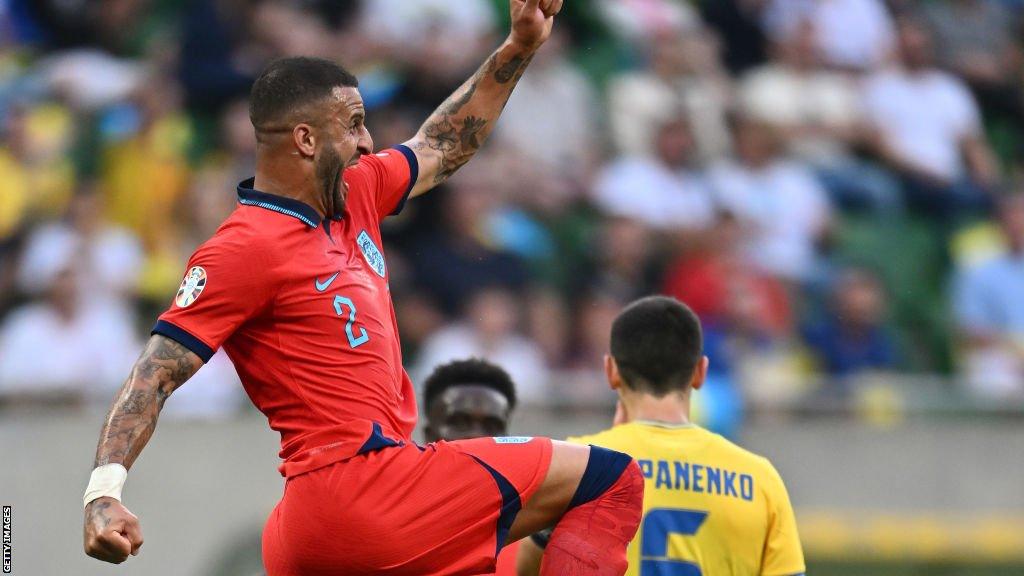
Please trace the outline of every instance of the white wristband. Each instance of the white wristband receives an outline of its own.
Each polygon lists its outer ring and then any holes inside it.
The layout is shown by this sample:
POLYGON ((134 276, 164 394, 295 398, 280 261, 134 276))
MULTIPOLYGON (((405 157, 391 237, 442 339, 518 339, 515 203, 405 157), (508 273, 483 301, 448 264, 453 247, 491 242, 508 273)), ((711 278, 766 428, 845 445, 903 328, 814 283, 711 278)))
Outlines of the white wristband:
POLYGON ((118 462, 97 467, 92 472, 83 500, 85 507, 94 500, 101 497, 110 497, 120 501, 123 487, 127 478, 127 469, 118 462))

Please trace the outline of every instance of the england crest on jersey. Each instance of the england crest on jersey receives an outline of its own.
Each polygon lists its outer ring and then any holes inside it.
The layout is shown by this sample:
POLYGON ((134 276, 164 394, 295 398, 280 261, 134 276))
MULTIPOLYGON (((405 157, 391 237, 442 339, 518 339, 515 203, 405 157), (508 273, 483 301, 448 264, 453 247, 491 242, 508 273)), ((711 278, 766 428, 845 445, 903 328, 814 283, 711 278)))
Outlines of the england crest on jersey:
POLYGON ((386 265, 384 257, 382 253, 376 246, 369 234, 364 229, 357 238, 357 243, 367 263, 374 272, 381 277, 385 277, 386 271, 386 265))

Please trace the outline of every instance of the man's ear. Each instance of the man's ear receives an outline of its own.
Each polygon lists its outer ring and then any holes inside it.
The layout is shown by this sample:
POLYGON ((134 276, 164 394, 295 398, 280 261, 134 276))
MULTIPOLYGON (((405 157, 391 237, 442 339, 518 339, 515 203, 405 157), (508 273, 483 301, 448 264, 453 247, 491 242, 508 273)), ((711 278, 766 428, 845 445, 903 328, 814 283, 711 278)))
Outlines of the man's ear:
POLYGON ((311 125, 304 123, 299 123, 292 130, 293 143, 301 157, 307 158, 311 158, 315 155, 316 147, 316 138, 311 125))
POLYGON ((606 354, 604 357, 604 364, 607 382, 612 390, 618 390, 622 384, 621 376, 617 364, 612 356, 606 354))
POLYGON ((702 356, 695 369, 690 384, 690 388, 694 390, 698 390, 705 384, 709 364, 709 360, 707 356, 702 356))

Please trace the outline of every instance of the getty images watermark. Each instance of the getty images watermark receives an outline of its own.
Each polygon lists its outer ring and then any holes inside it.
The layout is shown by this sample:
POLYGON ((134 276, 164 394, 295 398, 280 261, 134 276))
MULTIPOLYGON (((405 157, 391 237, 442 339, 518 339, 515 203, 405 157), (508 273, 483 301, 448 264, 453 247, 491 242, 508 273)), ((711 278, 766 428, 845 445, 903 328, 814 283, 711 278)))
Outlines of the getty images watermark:
POLYGON ((8 505, 4 505, 2 509, 2 535, 3 557, 3 574, 10 574, 12 571, 12 536, 11 531, 12 519, 12 507, 8 505))

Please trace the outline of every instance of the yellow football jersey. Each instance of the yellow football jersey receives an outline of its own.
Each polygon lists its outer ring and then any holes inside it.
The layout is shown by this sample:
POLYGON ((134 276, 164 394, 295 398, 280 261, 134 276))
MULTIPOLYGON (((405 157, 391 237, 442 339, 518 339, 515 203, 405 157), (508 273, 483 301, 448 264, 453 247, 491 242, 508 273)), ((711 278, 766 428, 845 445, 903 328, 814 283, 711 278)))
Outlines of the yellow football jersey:
POLYGON ((636 459, 645 478, 644 514, 642 523, 628 550, 629 566, 627 576, 787 576, 804 574, 805 566, 793 511, 782 479, 768 460, 745 450, 720 436, 694 425, 670 426, 646 422, 635 422, 617 426, 594 435, 570 438, 570 442, 596 445, 628 453, 636 459))

